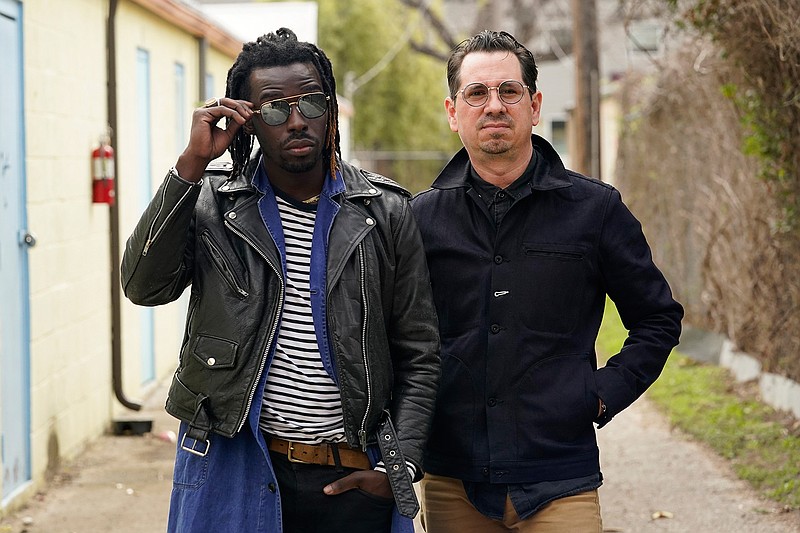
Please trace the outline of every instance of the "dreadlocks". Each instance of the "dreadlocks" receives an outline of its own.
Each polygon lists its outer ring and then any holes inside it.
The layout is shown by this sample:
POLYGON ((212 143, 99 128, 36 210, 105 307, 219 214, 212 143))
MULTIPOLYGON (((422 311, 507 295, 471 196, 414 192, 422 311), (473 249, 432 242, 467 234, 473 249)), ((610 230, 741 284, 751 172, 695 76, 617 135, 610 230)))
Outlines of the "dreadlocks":
MULTIPOLYGON (((240 53, 227 74, 226 97, 237 99, 249 99, 249 78, 252 71, 257 68, 291 65, 297 63, 311 63, 319 73, 323 86, 324 93, 330 97, 329 114, 323 155, 329 166, 331 177, 335 178, 338 158, 341 158, 335 79, 330 61, 323 51, 311 43, 298 41, 296 34, 291 29, 281 28, 276 32, 263 35, 254 42, 245 43, 240 53)), ((233 176, 243 171, 247 163, 254 144, 253 136, 246 133, 241 127, 237 132, 229 148, 233 164, 233 176)))

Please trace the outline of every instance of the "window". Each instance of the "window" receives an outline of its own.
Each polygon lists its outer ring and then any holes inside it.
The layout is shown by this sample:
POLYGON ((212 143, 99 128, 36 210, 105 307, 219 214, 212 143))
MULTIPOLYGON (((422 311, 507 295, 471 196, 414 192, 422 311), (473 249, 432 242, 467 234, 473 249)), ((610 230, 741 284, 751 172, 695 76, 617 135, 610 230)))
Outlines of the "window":
POLYGON ((180 154, 188 140, 187 135, 187 116, 186 109, 187 105, 186 96, 186 90, 185 69, 182 64, 176 62, 174 66, 174 86, 175 132, 176 154, 180 154))
POLYGON ((639 21, 632 24, 628 32, 628 46, 629 50, 637 52, 655 52, 659 51, 661 39, 661 27, 657 24, 653 22, 647 22, 639 21))
POLYGON ((551 120, 551 143, 562 159, 566 158, 569 152, 568 148, 567 129, 567 123, 563 120, 551 120))

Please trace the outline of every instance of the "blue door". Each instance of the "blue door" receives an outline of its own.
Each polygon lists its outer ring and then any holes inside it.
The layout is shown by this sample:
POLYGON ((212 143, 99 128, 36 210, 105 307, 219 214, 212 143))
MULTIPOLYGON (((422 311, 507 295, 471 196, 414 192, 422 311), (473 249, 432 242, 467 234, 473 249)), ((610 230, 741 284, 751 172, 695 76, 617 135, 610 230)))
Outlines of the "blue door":
POLYGON ((2 501, 4 506, 30 478, 30 384, 27 255, 27 246, 33 242, 25 231, 26 215, 25 182, 24 172, 22 71, 21 4, 15 0, 0 0, 0 100, 3 109, 0 124, 0 296, 0 421, 0 433, 2 473, 2 501))
MULTIPOLYGON (((150 64, 149 51, 139 48, 137 52, 136 78, 137 82, 137 160, 139 164, 137 180, 139 187, 139 212, 143 212, 151 200, 152 190, 151 163, 152 159, 151 146, 150 64)), ((140 310, 140 337, 141 383, 146 383, 153 380, 155 375, 154 334, 154 313, 152 308, 143 306, 140 310)))

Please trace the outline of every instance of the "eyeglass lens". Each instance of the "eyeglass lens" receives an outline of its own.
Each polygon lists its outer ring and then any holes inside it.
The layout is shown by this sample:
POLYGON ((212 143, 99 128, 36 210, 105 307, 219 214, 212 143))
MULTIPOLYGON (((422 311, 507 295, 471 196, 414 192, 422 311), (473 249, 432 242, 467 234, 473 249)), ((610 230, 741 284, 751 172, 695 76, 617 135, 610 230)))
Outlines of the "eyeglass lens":
POLYGON ((488 100, 491 89, 496 89, 499 97, 505 104, 515 104, 521 100, 524 94, 525 87, 522 83, 512 80, 508 80, 495 87, 491 87, 479 82, 468 84, 462 91, 466 103, 474 107, 483 106, 488 100))
POLYGON ((272 126, 276 126, 285 123, 288 119, 290 115, 292 105, 296 105, 298 109, 304 117, 311 119, 318 118, 325 114, 327 107, 327 102, 328 98, 323 92, 302 95, 294 102, 287 102, 286 99, 275 100, 262 104, 260 109, 261 115, 265 123, 272 126))

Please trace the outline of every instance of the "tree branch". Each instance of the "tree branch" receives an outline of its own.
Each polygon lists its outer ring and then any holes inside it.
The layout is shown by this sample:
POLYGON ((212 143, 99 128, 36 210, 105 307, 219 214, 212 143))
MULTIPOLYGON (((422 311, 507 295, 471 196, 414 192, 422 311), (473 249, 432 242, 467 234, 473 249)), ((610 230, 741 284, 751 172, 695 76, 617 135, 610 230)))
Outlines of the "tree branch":
POLYGON ((430 7, 421 0, 398 0, 404 5, 410 8, 417 10, 436 32, 437 36, 441 39, 448 50, 454 48, 458 43, 441 18, 431 11, 430 7))
POLYGON ((419 53, 427 55, 435 59, 442 60, 440 61, 445 62, 449 59, 450 53, 448 52, 444 52, 436 49, 428 45, 421 43, 416 42, 412 40, 413 41, 409 41, 409 46, 415 51, 419 53))

